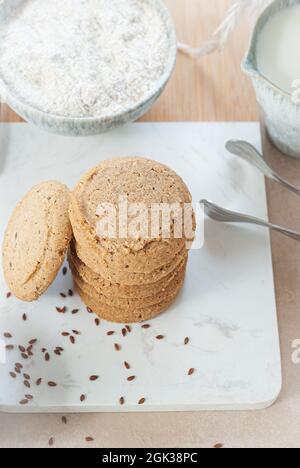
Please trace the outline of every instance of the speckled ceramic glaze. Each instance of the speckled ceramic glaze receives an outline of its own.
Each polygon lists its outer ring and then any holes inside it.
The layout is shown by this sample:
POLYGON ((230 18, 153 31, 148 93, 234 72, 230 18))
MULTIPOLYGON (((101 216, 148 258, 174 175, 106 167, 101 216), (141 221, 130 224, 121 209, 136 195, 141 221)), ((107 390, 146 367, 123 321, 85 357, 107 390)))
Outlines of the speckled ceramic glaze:
MULTIPOLYGON (((73 136, 85 136, 98 134, 106 132, 112 129, 136 120, 149 110, 149 109, 162 93, 171 76, 175 65, 177 53, 177 44, 174 24, 169 12, 161 0, 151 0, 152 4, 157 8, 164 20, 170 47, 168 59, 164 72, 156 85, 145 99, 136 106, 127 109, 120 113, 102 117, 78 118, 68 118, 58 116, 40 111, 26 104, 12 94, 0 78, 0 101, 5 102, 18 114, 27 121, 34 124, 47 131, 59 134, 73 136)), ((0 24, 23 0, 0 0, 0 24)))
POLYGON ((293 157, 300 158, 300 105, 292 101, 292 95, 284 91, 262 75, 259 70, 257 64, 257 47, 259 36, 265 25, 273 15, 282 10, 300 3, 300 0, 275 0, 262 14, 258 20, 253 35, 249 51, 242 64, 243 70, 251 76, 256 93, 257 99, 263 111, 268 132, 271 139, 277 148, 286 154, 293 157))

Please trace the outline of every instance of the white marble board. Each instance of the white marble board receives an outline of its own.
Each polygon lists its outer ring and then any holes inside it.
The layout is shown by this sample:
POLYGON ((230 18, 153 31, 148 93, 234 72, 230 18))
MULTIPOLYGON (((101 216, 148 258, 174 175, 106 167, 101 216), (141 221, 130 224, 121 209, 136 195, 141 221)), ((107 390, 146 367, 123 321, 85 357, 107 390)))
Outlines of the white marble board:
MULTIPOLYGON (((0 273, 0 339, 6 331, 12 333, 13 339, 5 339, 5 344, 14 344, 16 348, 1 354, 0 375, 0 410, 15 412, 53 412, 227 410, 258 409, 271 405, 279 395, 281 384, 281 367, 269 233, 257 227, 218 224, 208 220, 205 226, 205 244, 202 249, 191 253, 186 283, 182 295, 169 311, 151 322, 151 328, 145 330, 134 324, 131 333, 123 338, 120 326, 102 321, 99 327, 95 326, 94 316, 88 313, 78 297, 63 299, 58 294, 72 287, 71 278, 60 273, 54 285, 37 303, 27 304, 6 296, 7 289, 0 273), (16 362, 21 362, 31 378, 31 389, 24 387, 22 374, 13 380, 9 374, 16 362), (32 338, 38 338, 33 357, 25 361, 20 356, 18 345, 25 345, 32 338), (81 331, 74 346, 60 332, 74 329, 81 331), (33 394, 33 399, 26 407, 19 404, 26 394, 33 394), (62 346, 65 351, 60 357, 52 353, 55 346, 62 346), (50 361, 46 362, 41 351, 42 346, 50 352, 50 361), (67 314, 56 313, 56 306, 68 306, 67 314), (55 381, 58 385, 54 389, 48 386, 47 381, 55 381), (89 381, 90 375, 100 375, 96 382, 89 381), (131 370, 124 369, 123 361, 129 361, 131 370), (119 353, 114 349, 114 342, 122 345, 119 353), (34 384, 40 376, 44 380, 39 387, 34 384), (126 381, 129 375, 137 376, 133 382, 126 381), (71 315, 71 309, 81 309, 77 315, 71 315), (196 368, 192 376, 187 376, 189 368, 196 368), (121 407, 118 400, 123 396, 126 403, 121 407), (188 345, 183 344, 185 336, 191 338, 188 345), (144 405, 137 405, 141 397, 146 399, 144 405), (160 341, 155 338, 159 333, 166 337, 160 341), (79 401, 82 394, 86 395, 85 402, 79 401), (106 336, 111 329, 115 334, 106 336), (27 321, 21 320, 25 312, 27 321)), ((0 124, 0 241, 12 209, 23 194, 34 184, 43 180, 58 179, 72 187, 82 173, 106 157, 139 155, 151 157, 169 165, 183 177, 191 189, 194 199, 209 198, 226 207, 267 218, 264 178, 253 169, 225 152, 224 145, 228 138, 243 138, 260 147, 260 132, 258 123, 137 123, 106 135, 81 139, 61 137, 44 133, 26 124, 0 124)))

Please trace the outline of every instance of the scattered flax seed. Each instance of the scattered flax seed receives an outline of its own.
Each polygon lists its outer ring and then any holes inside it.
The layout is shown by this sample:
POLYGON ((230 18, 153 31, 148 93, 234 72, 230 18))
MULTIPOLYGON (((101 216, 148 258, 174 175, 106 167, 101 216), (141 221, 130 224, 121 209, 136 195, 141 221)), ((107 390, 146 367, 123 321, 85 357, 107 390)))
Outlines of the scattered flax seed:
POLYGON ((16 378, 17 377, 16 373, 12 372, 9 373, 9 374, 12 378, 16 378))
POLYGON ((98 318, 96 318, 95 321, 96 326, 99 326, 100 324, 100 319, 98 318))
POLYGON ((55 349, 54 351, 54 355, 55 354, 59 356, 61 355, 61 351, 57 349, 55 349))
POLYGON ((19 404, 21 405, 25 405, 29 403, 29 400, 28 399, 24 399, 20 401, 19 404))
POLYGON ((28 355, 24 353, 23 354, 22 352, 21 357, 26 360, 28 359, 28 355))
POLYGON ((95 375, 91 375, 93 376, 90 376, 89 380, 91 381, 95 381, 99 379, 99 376, 95 375))
POLYGON ((41 350, 43 354, 44 353, 47 351, 46 348, 42 348, 41 350))
POLYGON ((166 337, 163 335, 159 335, 155 337, 157 338, 155 339, 160 340, 162 340, 166 337))
POLYGON ((86 442, 90 442, 94 441, 94 438, 93 438, 89 436, 88 436, 85 438, 86 442))
POLYGON ((22 320, 25 321, 27 320, 27 315, 24 313, 22 316, 22 320))
POLYGON ((11 292, 7 292, 6 297, 8 300, 12 295, 12 293, 11 292))
POLYGON ((108 331, 107 334, 107 336, 111 336, 116 332, 112 331, 108 331))
POLYGON ((63 275, 65 276, 66 275, 68 271, 67 267, 64 267, 62 271, 63 275))
POLYGON ((55 438, 51 437, 48 442, 48 444, 51 448, 54 444, 54 439, 55 438))
POLYGON ((58 384, 52 381, 49 381, 48 384, 49 387, 56 387, 57 385, 58 384))
POLYGON ((57 312, 60 313, 66 313, 67 309, 67 307, 65 306, 61 308, 60 307, 56 307, 57 312))
POLYGON ((128 329, 124 328, 123 327, 122 332, 123 337, 125 337, 127 334, 127 330, 128 329))
POLYGON ((60 295, 62 298, 66 298, 67 297, 66 294, 61 292, 60 295))
POLYGON ((78 313, 79 311, 79 309, 73 309, 71 313, 74 315, 78 313))
POLYGON ((24 380, 24 382, 23 382, 25 387, 30 388, 31 387, 30 384, 28 380, 24 380))
POLYGON ((31 345, 29 345, 26 350, 27 352, 31 352, 33 348, 33 346, 31 345))
POLYGON ((36 386, 40 386, 42 382, 42 378, 38 378, 36 382, 36 386))
POLYGON ((148 329, 152 326, 149 324, 145 324, 140 327, 144 329, 148 329))
POLYGON ((220 443, 218 443, 214 445, 215 450, 216 449, 220 449, 224 447, 224 444, 220 443))
POLYGON ((62 416, 62 418, 61 419, 63 424, 67 424, 67 420, 66 416, 62 416))
POLYGON ((75 340, 76 341, 74 336, 70 336, 69 338, 71 343, 74 344, 75 344, 75 340))
POLYGON ((50 356, 48 352, 45 354, 45 360, 47 363, 50 359, 50 356))
POLYGON ((33 396, 29 394, 27 394, 26 393, 25 398, 29 400, 33 400, 33 396))
POLYGON ((74 294, 73 290, 71 289, 69 289, 68 294, 71 298, 74 294))
POLYGON ((189 377, 190 376, 194 374, 195 372, 195 368, 190 368, 188 372, 189 377))
POLYGON ((33 356, 33 355, 32 351, 29 351, 27 352, 28 356, 33 356))
POLYGON ((5 332, 7 333, 4 333, 4 338, 5 338, 9 339, 13 337, 9 332, 5 332))
POLYGON ((81 333, 77 330, 72 330, 72 332, 76 335, 81 335, 81 333))
POLYGON ((93 314, 94 313, 91 308, 87 307, 87 311, 89 314, 93 314))
POLYGON ((37 343, 37 339, 33 339, 29 341, 29 345, 33 346, 33 345, 37 343))
POLYGON ((187 336, 184 340, 184 345, 187 345, 189 342, 190 340, 187 336))
POLYGON ((15 367, 21 369, 23 368, 23 365, 20 363, 15 363, 15 367))
POLYGON ((125 400, 124 397, 121 397, 119 400, 120 405, 124 405, 125 404, 125 400))
POLYGON ((61 335, 64 337, 70 336, 70 333, 66 332, 62 332, 61 335))
POLYGON ((127 379, 127 381, 131 382, 132 381, 136 379, 136 376, 129 376, 127 379))
POLYGON ((5 348, 7 350, 14 350, 14 345, 6 345, 5 348))
POLYGON ((23 376, 25 380, 30 380, 31 378, 29 374, 24 373, 23 376))
POLYGON ((121 346, 119 344, 115 343, 114 346, 114 347, 116 351, 120 351, 121 350, 121 346))
POLYGON ((141 398, 138 402, 139 405, 141 405, 145 403, 146 401, 146 399, 145 398, 141 398))
POLYGON ((127 325, 124 327, 127 329, 128 333, 131 333, 132 329, 131 326, 127 325))
POLYGON ((86 400, 86 395, 82 394, 80 397, 80 401, 83 402, 86 400))
POLYGON ((15 366, 15 371, 17 374, 21 374, 21 369, 16 367, 15 366))
POLYGON ((26 351, 25 347, 23 346, 18 346, 19 350, 23 353, 27 352, 26 351))
POLYGON ((128 370, 130 369, 130 365, 126 360, 124 363, 125 368, 128 370))

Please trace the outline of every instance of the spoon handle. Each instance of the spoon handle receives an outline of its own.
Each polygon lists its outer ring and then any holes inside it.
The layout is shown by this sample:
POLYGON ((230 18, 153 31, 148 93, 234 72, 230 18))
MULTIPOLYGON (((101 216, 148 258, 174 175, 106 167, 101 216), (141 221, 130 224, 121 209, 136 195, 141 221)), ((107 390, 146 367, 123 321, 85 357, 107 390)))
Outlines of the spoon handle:
POLYGON ((225 209, 219 206, 208 200, 202 200, 201 203, 204 207, 205 212, 207 216, 216 221, 228 223, 245 223, 252 224, 268 228, 282 234, 295 240, 300 241, 300 233, 285 228, 280 226, 269 223, 261 219, 225 209))
POLYGON ((258 169, 268 178, 273 180, 277 182, 289 190, 298 195, 300 195, 300 188, 297 187, 284 179, 271 168, 270 168, 256 148, 248 142, 240 140, 231 140, 226 143, 226 149, 231 153, 239 157, 258 169))

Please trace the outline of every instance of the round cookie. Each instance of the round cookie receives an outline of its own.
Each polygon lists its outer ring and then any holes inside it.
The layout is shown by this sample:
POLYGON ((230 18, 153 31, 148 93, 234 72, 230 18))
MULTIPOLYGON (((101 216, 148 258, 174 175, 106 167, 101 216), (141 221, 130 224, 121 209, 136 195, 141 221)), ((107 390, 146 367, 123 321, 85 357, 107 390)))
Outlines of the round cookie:
POLYGON ((151 284, 131 286, 106 281, 102 276, 94 272, 81 261, 76 254, 73 243, 72 242, 69 250, 68 259, 73 275, 78 275, 87 283, 93 286, 95 290, 109 297, 111 296, 115 297, 117 296, 121 298, 146 298, 155 294, 159 291, 164 291, 172 281, 186 269, 187 259, 184 259, 176 269, 160 281, 151 284))
MULTIPOLYGON (((157 162, 141 158, 126 158, 105 161, 87 173, 80 181, 74 189, 70 211, 71 220, 74 225, 75 236, 79 244, 87 250, 93 251, 95 255, 109 253, 107 263, 116 270, 125 268, 131 272, 150 272, 171 261, 174 256, 184 247, 186 239, 184 232, 180 239, 174 238, 174 229, 178 221, 181 228, 183 224, 183 211, 184 204, 191 204, 191 195, 181 178, 173 171, 167 167, 157 162), (136 238, 125 232, 121 238, 116 231, 116 239, 101 235, 101 240, 97 234, 97 225, 100 219, 99 208, 100 204, 109 204, 119 220, 120 213, 119 206, 120 197, 127 197, 128 206, 142 203, 146 211, 146 223, 150 229, 145 233, 141 233, 136 238), (158 204, 170 205, 176 203, 180 209, 180 213, 172 212, 167 225, 170 229, 171 238, 167 239, 161 225, 158 233, 154 234, 150 232, 151 220, 151 209, 158 204)), ((128 221, 129 227, 136 216, 133 215, 128 221)))
POLYGON ((92 310, 98 316, 103 319, 111 322, 122 323, 134 323, 146 321, 152 319, 168 309, 173 303, 175 301, 181 290, 181 289, 171 298, 169 298, 159 304, 157 304, 144 308, 140 308, 124 310, 114 307, 109 306, 105 304, 100 303, 83 292, 80 288, 76 287, 77 290, 82 300, 88 308, 92 310))
POLYGON ((72 230, 68 215, 69 203, 69 189, 64 185, 55 181, 48 181, 33 187, 19 203, 15 209, 10 219, 5 233, 2 251, 4 275, 9 288, 14 295, 23 301, 33 301, 39 298, 48 288, 54 280, 64 260, 66 251, 69 245, 72 235, 72 230))
POLYGON ((82 248, 94 256, 100 261, 106 263, 110 269, 117 271, 124 270, 132 272, 148 273, 170 262, 183 248, 186 244, 186 238, 175 239, 173 238, 150 242, 141 249, 137 251, 129 249, 124 246, 119 246, 117 242, 112 242, 103 241, 93 234, 89 228, 86 221, 80 217, 78 205, 75 196, 71 194, 69 215, 73 229, 74 236, 78 244, 81 244, 82 248))
POLYGON ((92 270, 102 276, 104 279, 113 283, 120 283, 128 286, 147 285, 161 281, 163 279, 171 273, 184 261, 188 258, 188 252, 185 247, 177 254, 171 262, 149 273, 137 273, 119 270, 120 271, 111 270, 105 262, 102 262, 96 257, 89 252, 80 244, 75 243, 75 250, 80 260, 92 270))
POLYGON ((146 308, 150 306, 158 304, 173 297, 182 287, 185 276, 185 270, 178 274, 175 278, 163 291, 158 291, 154 294, 148 297, 122 298, 118 295, 112 296, 108 296, 103 293, 103 291, 96 290, 93 286, 86 282, 77 274, 73 274, 73 279, 76 286, 96 302, 110 306, 119 308, 123 310, 142 308, 146 308))

